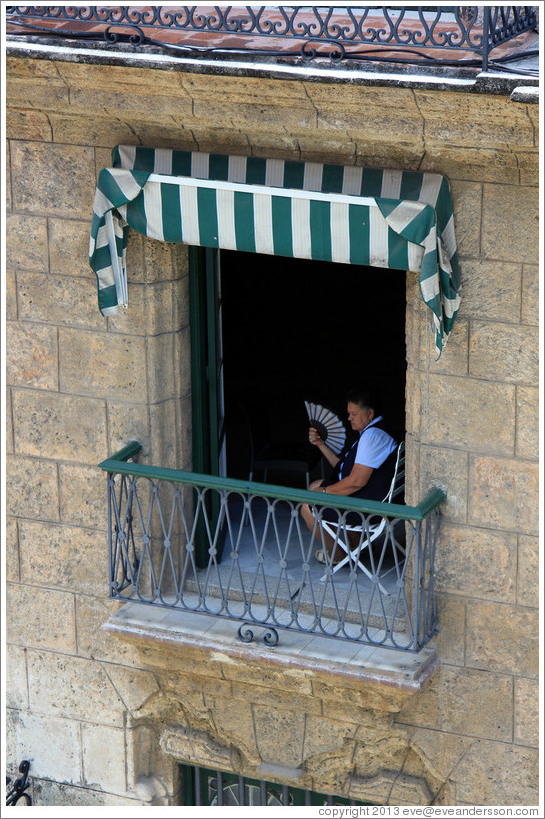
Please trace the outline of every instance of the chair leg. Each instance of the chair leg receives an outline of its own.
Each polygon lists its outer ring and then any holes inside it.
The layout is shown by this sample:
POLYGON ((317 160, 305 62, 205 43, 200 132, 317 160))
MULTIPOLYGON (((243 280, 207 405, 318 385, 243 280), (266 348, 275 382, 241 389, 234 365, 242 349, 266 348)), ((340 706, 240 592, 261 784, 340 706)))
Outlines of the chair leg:
MULTIPOLYGON (((349 561, 353 561, 372 582, 375 577, 360 560, 364 549, 371 548, 371 542, 365 544, 354 548, 350 545, 349 534, 347 538, 348 544, 335 535, 327 525, 322 522, 322 528, 333 538, 335 549, 340 548, 346 552, 346 556, 337 563, 332 566, 332 574, 336 573, 339 569, 346 565, 349 561)), ((391 596, 386 588, 381 584, 379 579, 378 584, 380 592, 386 596, 391 596)), ((324 574, 320 579, 320 582, 324 582, 328 574, 324 574)))

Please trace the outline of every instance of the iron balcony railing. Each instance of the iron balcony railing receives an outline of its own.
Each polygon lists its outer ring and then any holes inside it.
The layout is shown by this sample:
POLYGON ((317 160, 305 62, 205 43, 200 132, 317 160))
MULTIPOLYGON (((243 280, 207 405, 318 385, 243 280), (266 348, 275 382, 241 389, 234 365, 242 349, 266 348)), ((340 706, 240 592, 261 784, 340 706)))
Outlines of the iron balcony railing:
POLYGON ((347 60, 377 60, 396 63, 476 66, 487 71, 493 50, 496 68, 513 58, 513 53, 502 53, 501 46, 525 33, 535 31, 537 24, 536 6, 414 6, 410 7, 298 6, 199 6, 58 6, 54 7, 8 6, 6 10, 8 36, 31 34, 108 43, 113 45, 124 43, 134 47, 158 47, 183 56, 203 54, 213 56, 252 55, 309 60, 324 58, 337 62, 347 60))
POLYGON ((128 461, 139 453, 141 446, 135 442, 99 466, 108 473, 109 595, 118 599, 230 619, 239 623, 238 637, 246 642, 260 635, 269 646, 277 644, 282 629, 416 652, 437 632, 437 616, 434 586, 434 560, 440 520, 439 507, 445 496, 443 490, 434 489, 417 507, 328 496, 327 506, 338 511, 338 541, 347 534, 346 515, 354 512, 361 524, 352 537, 350 556, 340 569, 329 560, 322 566, 314 556, 320 545, 322 493, 154 467, 128 461), (306 528, 300 513, 303 502, 315 509, 315 525, 312 532, 306 528), (370 543, 372 527, 383 516, 386 522, 381 537, 370 543))

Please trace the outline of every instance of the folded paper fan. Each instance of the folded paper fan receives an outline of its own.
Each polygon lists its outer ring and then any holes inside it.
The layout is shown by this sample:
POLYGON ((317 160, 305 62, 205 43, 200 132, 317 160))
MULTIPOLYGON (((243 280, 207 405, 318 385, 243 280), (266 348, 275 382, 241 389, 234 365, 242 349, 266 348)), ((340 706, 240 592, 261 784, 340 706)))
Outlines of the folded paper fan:
POLYGON ((346 437, 346 430, 342 422, 337 415, 327 408, 320 405, 305 401, 305 405, 309 419, 309 426, 315 428, 320 438, 337 454, 341 451, 345 443, 346 437))

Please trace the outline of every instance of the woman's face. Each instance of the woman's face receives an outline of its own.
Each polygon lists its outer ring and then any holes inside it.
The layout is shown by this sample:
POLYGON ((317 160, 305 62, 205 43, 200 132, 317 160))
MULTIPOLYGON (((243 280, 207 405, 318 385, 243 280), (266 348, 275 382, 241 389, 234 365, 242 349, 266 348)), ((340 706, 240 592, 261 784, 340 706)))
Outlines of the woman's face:
POLYGON ((357 404, 352 402, 348 402, 347 407, 348 418, 353 430, 360 432, 373 420, 374 414, 374 410, 372 409, 363 408, 357 404))

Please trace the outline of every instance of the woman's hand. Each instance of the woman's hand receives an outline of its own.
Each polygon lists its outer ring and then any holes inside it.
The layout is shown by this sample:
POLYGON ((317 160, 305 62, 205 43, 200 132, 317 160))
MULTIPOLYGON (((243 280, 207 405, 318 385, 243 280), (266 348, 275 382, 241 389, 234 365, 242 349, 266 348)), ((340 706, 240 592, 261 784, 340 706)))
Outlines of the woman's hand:
POLYGON ((314 428, 310 428, 309 431, 309 441, 312 445, 319 446, 324 443, 320 437, 319 436, 316 429, 314 428))

